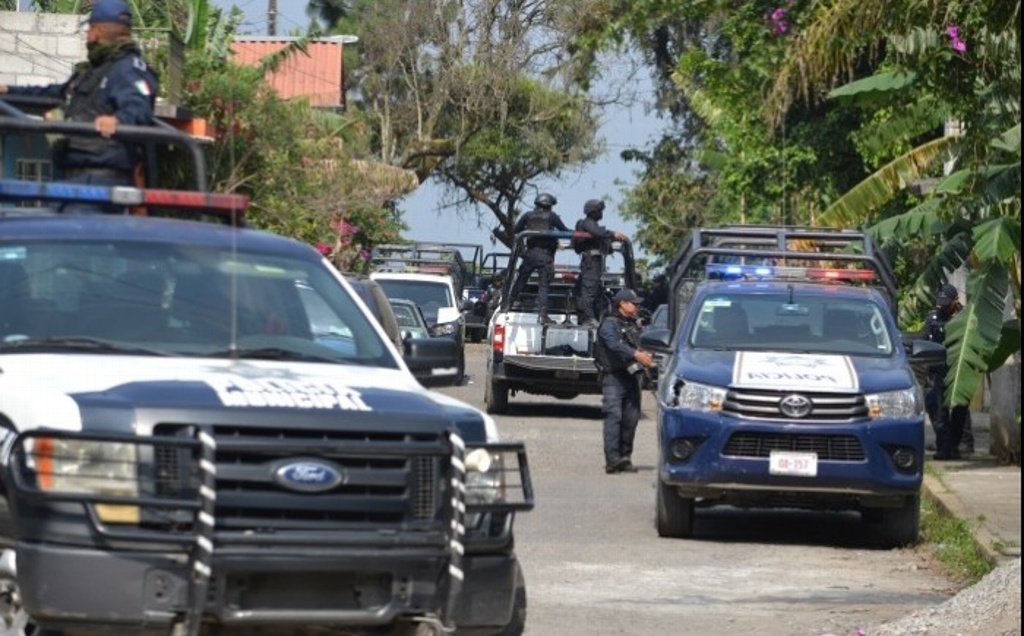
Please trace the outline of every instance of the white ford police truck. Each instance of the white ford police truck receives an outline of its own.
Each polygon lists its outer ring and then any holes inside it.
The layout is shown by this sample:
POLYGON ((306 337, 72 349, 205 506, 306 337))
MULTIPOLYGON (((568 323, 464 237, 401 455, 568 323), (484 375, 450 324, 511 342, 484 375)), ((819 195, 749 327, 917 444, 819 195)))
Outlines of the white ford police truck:
MULTIPOLYGON (((182 635, 217 634, 520 634, 525 621, 525 585, 513 548, 514 513, 532 508, 532 488, 523 444, 500 442, 493 420, 475 408, 423 389, 342 276, 310 247, 290 239, 240 227, 245 198, 207 193, 0 180, 0 634, 81 636, 98 633, 182 635), (133 206, 136 215, 66 215, 53 212, 66 200, 133 206), (181 219, 197 212, 227 223, 181 219)), ((0 117, 0 140, 36 134, 91 134, 88 125, 0 117)), ((178 143, 176 135, 156 129, 124 127, 117 134, 143 142, 178 143)), ((451 340, 435 339, 435 347, 455 347, 451 340)))

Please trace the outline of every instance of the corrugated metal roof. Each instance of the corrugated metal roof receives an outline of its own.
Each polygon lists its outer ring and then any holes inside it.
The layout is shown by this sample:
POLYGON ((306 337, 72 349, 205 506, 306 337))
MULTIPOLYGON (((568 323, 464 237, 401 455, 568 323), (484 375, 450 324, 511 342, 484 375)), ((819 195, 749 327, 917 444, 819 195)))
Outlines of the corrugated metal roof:
MULTIPOLYGON (((268 81, 282 98, 308 97, 311 104, 318 107, 344 107, 342 43, 318 40, 309 43, 307 49, 308 55, 298 52, 291 55, 275 71, 267 76, 268 81)), ((231 45, 235 63, 251 66, 258 66, 262 59, 287 47, 295 38, 284 37, 279 39, 264 37, 254 38, 236 37, 231 45)))

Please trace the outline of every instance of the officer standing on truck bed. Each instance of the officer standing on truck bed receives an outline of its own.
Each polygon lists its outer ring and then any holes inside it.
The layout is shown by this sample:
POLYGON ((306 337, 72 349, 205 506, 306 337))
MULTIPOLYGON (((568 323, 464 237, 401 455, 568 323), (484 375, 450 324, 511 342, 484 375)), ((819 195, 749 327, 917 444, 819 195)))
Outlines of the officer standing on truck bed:
MULTIPOLYGON (((550 282, 554 272, 554 256, 558 246, 558 239, 551 237, 535 237, 527 239, 527 250, 519 267, 512 289, 510 298, 515 299, 521 294, 531 274, 536 270, 539 274, 536 305, 540 323, 544 325, 554 324, 548 315, 548 295, 550 282)), ((534 203, 535 209, 521 216, 514 227, 514 235, 525 231, 570 231, 552 207, 558 202, 552 194, 544 193, 538 195, 534 203)))
MULTIPOLYGON (((56 98, 63 99, 63 118, 67 121, 92 123, 99 133, 98 137, 73 137, 59 141, 53 152, 55 165, 62 173, 62 181, 103 186, 133 186, 135 171, 140 160, 134 145, 111 140, 119 125, 153 125, 154 119, 153 108, 159 85, 156 76, 143 59, 139 47, 132 39, 132 15, 130 7, 122 0, 95 0, 88 21, 87 42, 88 60, 77 64, 71 77, 63 83, 41 86, 0 86, 0 94, 56 98)), ((77 202, 65 204, 60 210, 66 213, 123 213, 124 207, 77 202)))
POLYGON ((580 270, 580 297, 578 305, 582 325, 589 328, 595 328, 599 325, 597 318, 600 313, 597 303, 600 291, 605 257, 610 251, 610 240, 624 241, 628 239, 626 234, 608 229, 600 225, 605 205, 603 201, 596 199, 590 199, 584 205, 584 217, 577 222, 575 227, 576 231, 590 234, 588 238, 578 239, 574 245, 576 252, 581 255, 580 270))
POLYGON ((603 319, 598 330, 595 358, 602 375, 602 387, 603 439, 606 473, 638 472, 631 460, 636 430, 640 416, 641 389, 640 378, 642 371, 655 365, 652 353, 639 349, 639 329, 637 323, 639 305, 642 299, 631 289, 622 289, 613 296, 614 311, 603 319))

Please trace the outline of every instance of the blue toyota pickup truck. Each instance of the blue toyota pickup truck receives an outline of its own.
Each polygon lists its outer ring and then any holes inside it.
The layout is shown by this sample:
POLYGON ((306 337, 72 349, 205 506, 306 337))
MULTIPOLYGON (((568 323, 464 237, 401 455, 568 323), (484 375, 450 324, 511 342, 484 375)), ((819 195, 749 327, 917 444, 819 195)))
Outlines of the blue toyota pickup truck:
POLYGON ((927 341, 904 343, 894 318, 896 292, 889 266, 867 236, 856 232, 764 227, 734 227, 696 231, 674 261, 669 329, 649 330, 642 344, 667 354, 658 387, 659 464, 656 505, 658 535, 666 537, 692 537, 696 506, 777 507, 859 511, 886 547, 917 542, 924 452, 924 401, 914 370, 942 360, 944 347, 927 341))

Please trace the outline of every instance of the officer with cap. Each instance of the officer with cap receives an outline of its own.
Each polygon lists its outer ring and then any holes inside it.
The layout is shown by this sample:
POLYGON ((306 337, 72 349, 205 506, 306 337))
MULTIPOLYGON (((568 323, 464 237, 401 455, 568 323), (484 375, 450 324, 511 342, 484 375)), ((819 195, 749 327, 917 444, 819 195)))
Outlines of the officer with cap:
POLYGON ((639 348, 638 310, 642 299, 631 289, 622 289, 613 296, 613 311, 603 319, 598 330, 595 356, 602 378, 603 443, 606 473, 638 472, 631 460, 636 430, 640 416, 641 388, 641 374, 643 369, 653 367, 654 361, 652 354, 639 348))
POLYGON ((580 270, 580 295, 578 306, 583 326, 596 328, 598 324, 597 317, 601 312, 597 302, 600 291, 605 257, 610 251, 610 241, 615 240, 623 241, 628 240, 627 235, 621 232, 610 230, 600 225, 605 205, 603 201, 596 199, 590 199, 584 205, 584 217, 576 223, 575 230, 590 236, 574 240, 575 251, 581 255, 580 270))
MULTIPOLYGON (((959 445, 963 442, 968 453, 973 453, 973 436, 971 429, 969 406, 958 406, 951 408, 945 405, 945 377, 948 371, 948 365, 942 364, 929 369, 929 387, 926 397, 926 407, 935 433, 936 443, 935 460, 961 459, 959 445)), ((927 339, 944 345, 946 324, 962 307, 959 301, 958 291, 952 284, 944 284, 936 296, 934 309, 928 315, 925 322, 924 335, 927 339)))
MULTIPOLYGON (((548 296, 551 278, 554 272, 554 257, 558 244, 558 238, 534 236, 527 239, 527 250, 517 271, 515 282, 510 290, 511 298, 517 298, 523 290, 531 274, 535 271, 539 272, 536 306, 541 324, 546 325, 554 324, 548 314, 548 296)), ((540 231, 545 232, 555 230, 570 231, 552 207, 557 204, 557 199, 552 194, 542 193, 536 197, 533 210, 521 216, 514 227, 514 233, 518 234, 524 231, 540 231)))
MULTIPOLYGON (((0 94, 35 96, 63 99, 64 120, 79 122, 92 122, 99 137, 72 136, 54 147, 54 162, 66 181, 104 186, 126 186, 134 184, 134 175, 139 158, 136 146, 111 139, 119 125, 152 125, 154 121, 153 108, 159 85, 154 73, 143 59, 139 47, 132 39, 132 11, 123 0, 95 0, 89 17, 86 44, 89 59, 76 65, 72 75, 66 82, 45 86, 0 86, 0 94)), ((61 211, 82 213, 97 212, 122 213, 124 208, 76 204, 67 204, 61 211)))

